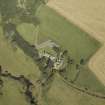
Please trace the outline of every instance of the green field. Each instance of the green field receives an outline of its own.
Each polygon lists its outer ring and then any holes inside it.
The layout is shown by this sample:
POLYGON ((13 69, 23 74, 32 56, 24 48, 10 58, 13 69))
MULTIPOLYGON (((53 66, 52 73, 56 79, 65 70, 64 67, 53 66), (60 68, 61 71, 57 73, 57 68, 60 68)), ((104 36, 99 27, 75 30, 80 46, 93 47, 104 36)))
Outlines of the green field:
MULTIPOLYGON (((17 47, 16 51, 8 40, 7 42, 7 40, 3 35, 1 26, 0 29, 0 65, 2 65, 3 69, 6 70, 7 70, 15 75, 24 75, 28 78, 32 80, 31 81, 35 82, 40 76, 40 71, 39 71, 37 66, 30 57, 26 56, 21 49, 17 47)), ((5 84, 4 85, 3 92, 4 90, 4 95, 2 96, 0 96, 0 105, 14 105, 12 104, 19 105, 29 105, 29 102, 28 104, 24 95, 20 94, 20 91, 24 91, 22 89, 22 85, 20 83, 10 79, 6 78, 7 79, 3 79, 5 84)))
POLYGON ((32 24, 28 24, 24 23, 20 25, 17 27, 17 29, 21 34, 25 40, 29 42, 30 44, 34 44, 35 40, 35 38, 36 26, 35 28, 32 24))
MULTIPOLYGON (((75 65, 76 64, 78 64, 81 58, 84 58, 87 62, 88 63, 89 58, 96 52, 100 45, 96 40, 92 38, 85 32, 76 26, 69 22, 63 17, 58 14, 53 10, 48 7, 44 6, 46 7, 42 7, 38 14, 39 17, 41 22, 40 26, 39 41, 41 38, 41 40, 45 38, 49 38, 53 40, 65 49, 67 49, 69 52, 70 57, 74 59, 76 63, 70 66, 70 67, 67 74, 70 79, 73 79, 76 73, 75 65)), ((86 67, 82 67, 81 70, 80 77, 78 79, 77 84, 81 86, 84 86, 96 91, 101 91, 103 94, 103 89, 105 91, 104 87, 102 88, 101 84, 99 85, 98 85, 99 83, 94 74, 89 70, 87 66, 86 67), (86 77, 88 78, 85 78, 86 77)))
MULTIPOLYGON (((75 68, 76 64, 78 64, 79 63, 81 58, 85 59, 87 64, 81 67, 81 72, 76 82, 77 86, 86 87, 90 89, 92 91, 103 93, 105 93, 105 89, 104 87, 98 80, 92 72, 88 69, 87 65, 89 59, 97 50, 100 46, 100 45, 96 40, 92 38, 85 32, 76 26, 69 22, 63 17, 50 8, 46 6, 42 6, 40 10, 40 11, 37 12, 37 15, 40 20, 39 32, 38 37, 38 42, 41 43, 46 40, 50 39, 54 41, 58 44, 64 49, 68 49, 70 57, 74 59, 75 63, 68 68, 67 73, 67 77, 71 80, 73 80, 77 72, 75 68)), ((2 28, 0 28, 0 65, 2 65, 4 69, 6 69, 14 74, 23 74, 27 77, 31 79, 33 81, 37 80, 40 76, 40 71, 35 63, 30 57, 26 56, 24 52, 18 46, 16 50, 14 50, 10 42, 5 39, 2 32, 2 28)), ((99 99, 95 97, 90 96, 80 92, 72 88, 63 82, 60 76, 57 74, 54 79, 50 89, 47 93, 42 95, 42 101, 43 105, 104 105, 105 101, 105 100, 99 99)), ((5 95, 3 99, 0 98, 0 105, 14 105, 12 104, 19 105, 27 105, 26 101, 25 103, 24 101, 24 97, 20 96, 20 95, 17 90, 17 88, 21 88, 19 86, 21 85, 13 83, 8 83, 8 80, 6 80, 8 89, 5 87, 4 89, 6 90, 7 94, 7 100, 5 95), (12 93, 14 92, 10 90, 16 89, 15 94, 12 93), (10 84, 16 85, 14 87, 10 87, 12 86, 10 84), (9 99, 11 103, 6 103, 9 99), (20 100, 21 97, 21 100, 19 104, 17 100, 20 100), (12 97, 11 99, 9 98, 8 97, 12 97)), ((35 30, 37 28, 32 26, 34 25, 27 24, 23 24, 18 26, 17 28, 19 32, 25 40, 27 40, 30 44, 34 44, 35 42, 35 30)), ((47 49, 48 48, 44 49, 47 50, 47 49)))
POLYGON ((68 49, 70 54, 71 54, 73 58, 75 58, 77 62, 79 61, 81 57, 87 59, 95 52, 100 45, 97 41, 91 38, 87 33, 80 29, 76 26, 69 22, 63 17, 58 14, 53 10, 48 7, 44 6, 46 7, 42 7, 40 11, 38 13, 38 17, 39 17, 41 22, 40 27, 40 33, 39 37, 41 37, 41 39, 45 38, 47 37, 52 39, 62 46, 64 49, 68 49))

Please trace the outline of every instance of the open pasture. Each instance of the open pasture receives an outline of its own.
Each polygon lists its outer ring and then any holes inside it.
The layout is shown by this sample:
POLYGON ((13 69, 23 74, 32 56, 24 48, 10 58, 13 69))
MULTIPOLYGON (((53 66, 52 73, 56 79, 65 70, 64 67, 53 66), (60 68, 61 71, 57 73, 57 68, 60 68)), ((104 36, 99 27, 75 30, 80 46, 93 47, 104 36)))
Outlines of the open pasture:
MULTIPOLYGON (((41 43, 47 40, 52 40, 62 47, 63 49, 68 50, 70 57, 74 59, 74 63, 67 69, 67 73, 66 76, 67 76, 69 80, 73 80, 76 76, 77 72, 75 68, 76 64, 79 64, 81 59, 83 58, 86 62, 86 63, 82 68, 81 66, 81 71, 79 76, 75 82, 76 86, 83 87, 87 88, 93 92, 105 93, 105 89, 104 87, 93 73, 87 66, 87 64, 90 58, 98 49, 101 45, 101 44, 91 37, 84 31, 75 25, 71 23, 65 18, 63 17, 52 9, 47 6, 42 6, 38 12, 37 13, 37 17, 39 18, 40 22, 39 28, 38 31, 38 39, 35 40, 39 42, 37 43, 41 43)), ((54 79, 51 85, 51 87, 47 93, 42 94, 42 104, 45 105, 96 105, 104 105, 105 101, 104 99, 100 99, 86 94, 76 90, 62 81, 62 80, 60 76, 61 75, 55 74, 54 79)), ((39 79, 40 72, 37 66, 33 60, 24 53, 23 53, 22 49, 21 49, 17 47, 17 49, 13 49, 13 47, 11 47, 11 43, 7 41, 4 37, 2 32, 2 28, 0 28, 0 64, 6 69, 11 72, 15 74, 22 74, 24 75, 33 81, 37 80, 38 77, 39 79)), ((21 24, 24 26, 19 26, 18 29, 19 32, 23 37, 26 40, 31 44, 35 43, 33 39, 35 38, 34 34, 31 32, 33 31, 35 27, 31 26, 33 28, 28 28, 28 25, 24 24, 21 24), (29 30, 28 32, 26 31, 29 30)), ((7 97, 11 96, 16 97, 16 100, 19 98, 20 100, 20 94, 16 95, 18 96, 13 95, 12 91, 9 91, 7 88, 5 88, 7 92, 7 97)), ((7 83, 7 87, 11 90, 11 85, 10 87, 11 82, 7 83)), ((27 105, 28 104, 23 101, 25 99, 23 98, 22 102, 20 104, 24 105, 23 104, 27 105)), ((11 103, 17 102, 18 101, 13 100, 11 103)), ((1 103, 6 104, 2 102, 5 98, 0 103, 1 105, 3 104, 1 103)), ((16 93, 18 93, 17 89, 16 88, 16 93)), ((11 83, 13 84, 15 84, 16 83, 11 83)), ((47 49, 48 48, 44 49, 47 50, 47 49)), ((17 86, 18 88, 18 83, 17 86)))

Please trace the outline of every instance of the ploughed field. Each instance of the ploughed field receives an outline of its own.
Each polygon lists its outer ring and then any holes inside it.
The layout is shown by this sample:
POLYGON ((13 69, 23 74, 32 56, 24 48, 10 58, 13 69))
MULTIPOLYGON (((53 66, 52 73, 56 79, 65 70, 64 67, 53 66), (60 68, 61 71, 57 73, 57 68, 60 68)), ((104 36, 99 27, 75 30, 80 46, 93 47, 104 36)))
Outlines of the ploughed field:
MULTIPOLYGON (((50 39, 51 40, 55 42, 62 47, 62 49, 68 50, 69 54, 69 55, 73 60, 74 62, 67 68, 67 72, 63 75, 69 79, 66 81, 72 81, 72 84, 77 86, 75 87, 80 88, 85 88, 85 89, 90 91, 93 93, 105 94, 105 89, 104 87, 98 80, 88 67, 87 65, 90 58, 97 50, 100 46, 101 46, 99 42, 92 38, 85 32, 84 31, 68 21, 52 9, 47 6, 41 6, 40 10, 37 12, 37 16, 40 21, 40 23, 39 28, 32 26, 34 25, 27 24, 25 23, 17 26, 17 29, 20 34, 23 38, 25 40, 30 44, 34 44, 37 42, 40 44, 50 39), (85 64, 81 65, 79 69, 79 73, 76 67, 81 64, 80 63, 81 59, 84 59, 85 63, 85 64)), ((39 90, 36 88, 33 89, 33 92, 41 96, 38 96, 38 100, 41 105, 94 105, 104 105, 105 101, 105 99, 102 99, 85 93, 78 90, 67 84, 63 81, 62 77, 58 74, 56 73, 51 84, 49 83, 51 85, 49 90, 44 92, 39 90)), ((21 74, 26 76, 29 79, 36 85, 35 81, 40 78, 41 72, 36 64, 33 59, 24 52, 22 48, 17 45, 10 42, 10 40, 7 40, 3 34, 2 29, 2 27, 0 27, 0 65, 2 65, 3 69, 7 70, 12 73, 12 74, 17 75, 21 74)), ((7 78, 7 79, 4 80, 6 84, 4 88, 3 86, 4 94, 0 99, 0 105, 13 105, 11 104, 20 105, 28 105, 27 100, 21 92, 22 85, 13 80, 7 78)), ((49 48, 45 48, 41 50, 45 50, 49 52, 49 48)), ((42 89, 43 91, 43 87, 41 87, 42 89)))

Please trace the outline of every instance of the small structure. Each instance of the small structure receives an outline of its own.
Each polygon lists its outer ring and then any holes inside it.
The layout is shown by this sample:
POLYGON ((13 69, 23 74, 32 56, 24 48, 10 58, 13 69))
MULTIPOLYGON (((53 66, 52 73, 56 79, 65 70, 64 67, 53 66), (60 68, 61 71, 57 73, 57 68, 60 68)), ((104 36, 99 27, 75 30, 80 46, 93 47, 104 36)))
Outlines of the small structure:
MULTIPOLYGON (((39 51, 39 54, 40 58, 45 57, 50 59, 51 61, 52 59, 53 64, 53 68, 52 69, 60 71, 58 70, 65 68, 66 65, 64 64, 66 64, 65 61, 64 57, 62 56, 63 54, 62 50, 59 54, 60 55, 56 54, 52 54, 48 52, 47 53, 44 49, 44 51, 40 51, 41 48, 43 48, 47 47, 52 48, 53 51, 53 47, 58 47, 59 49, 60 46, 51 40, 47 40, 49 41, 44 42, 39 45, 36 46, 39 51)), ((55 52, 55 51, 54 50, 54 52, 55 52)), ((46 62, 45 61, 45 63, 46 63, 46 62)))
POLYGON ((49 58, 54 62, 53 67, 52 69, 59 70, 62 68, 64 68, 64 64, 65 64, 63 57, 62 59, 60 55, 60 57, 56 56, 54 56, 46 52, 42 53, 40 53, 40 57, 44 57, 49 58))

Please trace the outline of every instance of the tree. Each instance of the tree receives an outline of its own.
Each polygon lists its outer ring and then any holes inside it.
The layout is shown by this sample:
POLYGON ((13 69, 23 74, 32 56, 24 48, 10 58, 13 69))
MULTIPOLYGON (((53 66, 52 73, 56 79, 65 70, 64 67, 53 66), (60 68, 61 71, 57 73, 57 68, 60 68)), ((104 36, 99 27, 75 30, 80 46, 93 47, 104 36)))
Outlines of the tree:
POLYGON ((53 50, 57 53, 61 52, 60 51, 60 48, 55 46, 53 46, 53 50))
POLYGON ((80 61, 80 63, 81 65, 85 64, 85 60, 82 58, 80 61))

